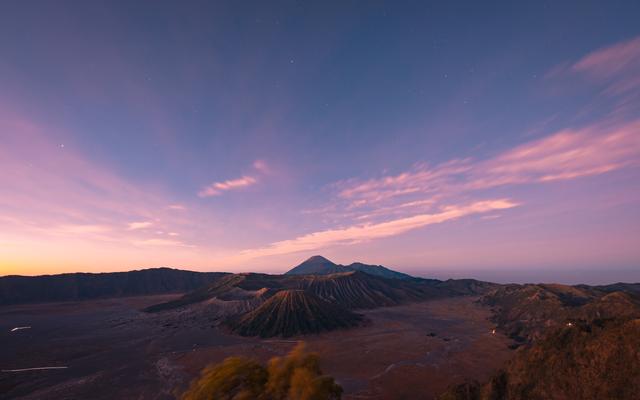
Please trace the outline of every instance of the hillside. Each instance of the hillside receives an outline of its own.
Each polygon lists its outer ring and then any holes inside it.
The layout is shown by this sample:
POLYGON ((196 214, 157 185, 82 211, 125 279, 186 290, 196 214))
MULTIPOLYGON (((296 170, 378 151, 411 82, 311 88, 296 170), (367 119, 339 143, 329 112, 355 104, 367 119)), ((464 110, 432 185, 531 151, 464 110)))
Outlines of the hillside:
POLYGON ((633 293, 617 292, 605 292, 593 287, 584 285, 578 286, 571 286, 555 284, 529 284, 525 285, 507 285, 498 287, 481 298, 480 303, 493 307, 494 313, 494 321, 507 335, 521 342, 534 340, 540 338, 551 328, 565 324, 568 320, 580 320, 591 321, 595 319, 640 316, 640 303, 633 293))
POLYGON ((227 274, 214 272, 196 272, 165 268, 154 268, 125 272, 103 273, 96 274, 90 273, 77 273, 37 276, 10 276, 0 277, 0 304, 11 304, 62 301, 73 301, 100 298, 188 292, 209 284, 227 274))
POLYGON ((358 271, 352 271, 339 274, 312 276, 307 276, 300 280, 298 287, 308 291, 325 300, 352 309, 362 309, 392 306, 412 301, 416 301, 443 296, 445 292, 422 283, 383 278, 358 271))
POLYGON ((482 385, 475 383, 459 385, 451 389, 439 399, 444 400, 517 400, 540 399, 560 400, 583 399, 636 399, 640 391, 640 319, 618 319, 600 320, 587 323, 575 323, 567 324, 552 331, 530 348, 523 349, 500 371, 488 382, 482 385))
POLYGON ((190 292, 175 300, 154 305, 146 308, 145 311, 150 312, 157 312, 164 311, 199 303, 212 299, 227 300, 241 300, 255 297, 257 291, 261 290, 262 295, 267 296, 283 287, 280 277, 272 275, 251 273, 244 273, 242 274, 227 274, 209 284, 194 291, 190 292))
POLYGON ((243 336, 255 336, 266 337, 281 336, 286 337, 304 334, 317 333, 342 328, 354 327, 361 323, 362 317, 334 304, 327 302, 308 292, 301 290, 281 290, 253 311, 236 318, 230 319, 227 323, 231 330, 243 336))
POLYGON ((637 296, 636 284, 618 284, 593 287, 585 285, 571 286, 555 284, 529 284, 525 285, 506 285, 495 288, 480 299, 480 303, 493 307, 493 319, 499 329, 522 344, 511 361, 507 364, 486 383, 471 382, 453 387, 442 396, 440 400, 464 400, 587 399, 635 399, 640 391, 640 301, 637 296), (627 291, 614 291, 620 288, 627 291))
POLYGON ((463 295, 483 295, 502 286, 502 285, 490 282, 481 281, 474 279, 449 279, 445 281, 440 281, 433 279, 423 279, 422 281, 427 281, 433 286, 447 291, 452 294, 463 295))

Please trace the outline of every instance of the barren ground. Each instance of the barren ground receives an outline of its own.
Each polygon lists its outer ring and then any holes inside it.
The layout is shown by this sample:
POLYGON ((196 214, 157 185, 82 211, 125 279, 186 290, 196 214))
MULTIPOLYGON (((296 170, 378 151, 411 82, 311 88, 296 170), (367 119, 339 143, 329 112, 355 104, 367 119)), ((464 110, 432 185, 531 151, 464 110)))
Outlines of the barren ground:
POLYGON ((345 388, 345 399, 428 399, 442 392, 450 384, 469 379, 484 380, 511 356, 510 340, 499 334, 492 334, 488 310, 474 303, 475 298, 465 297, 436 300, 363 312, 371 322, 365 327, 289 339, 259 339, 234 336, 219 330, 215 318, 195 317, 192 313, 173 312, 150 315, 137 311, 146 306, 168 300, 176 295, 0 307, 0 370, 58 366, 64 369, 11 372, 0 372, 0 398, 45 399, 172 399, 185 388, 203 367, 232 355, 248 355, 262 360, 287 353, 298 339, 304 339, 311 350, 319 352, 324 371, 333 376, 345 388), (12 332, 18 325, 32 328, 12 332))

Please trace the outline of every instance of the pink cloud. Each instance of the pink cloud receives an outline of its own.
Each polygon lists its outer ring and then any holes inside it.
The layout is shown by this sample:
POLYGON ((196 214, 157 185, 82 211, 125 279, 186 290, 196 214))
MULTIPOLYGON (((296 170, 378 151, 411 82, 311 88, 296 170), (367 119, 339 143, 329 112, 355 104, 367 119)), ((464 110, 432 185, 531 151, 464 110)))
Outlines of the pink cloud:
POLYGON ((250 186, 255 184, 258 182, 257 179, 251 176, 243 176, 243 177, 236 179, 213 183, 206 187, 201 190, 198 194, 201 197, 210 197, 217 196, 221 194, 226 191, 235 190, 250 186))
POLYGON ((632 122, 611 126, 604 123, 600 123, 580 129, 560 131, 545 138, 527 143, 505 152, 492 159, 479 163, 472 176, 472 186, 491 187, 497 185, 555 181, 601 174, 632 165, 637 165, 640 155, 640 119, 632 122))
POLYGON ((604 93, 611 96, 634 94, 633 92, 640 88, 640 36, 591 52, 575 62, 567 62, 554 68, 546 76, 550 78, 560 78, 578 74, 585 76, 594 83, 605 85, 604 93))
POLYGON ((521 145, 484 160, 464 159, 453 160, 433 167, 423 164, 417 164, 411 169, 400 174, 362 181, 352 179, 336 183, 338 197, 347 202, 347 209, 365 209, 368 216, 392 213, 402 209, 435 206, 442 200, 500 186, 541 183, 573 179, 601 174, 638 164, 640 157, 640 120, 612 126, 602 123, 575 130, 567 129, 521 145))
POLYGON ((572 66, 573 70, 586 73, 603 78, 613 77, 618 74, 634 69, 637 73, 640 66, 640 36, 629 40, 592 52, 581 59, 572 66))
POLYGON ((81 234, 102 233, 110 231, 112 229, 108 226, 102 225, 83 225, 62 225, 55 230, 60 233, 64 233, 76 235, 81 234))
POLYGON ((349 227, 315 232, 292 239, 273 243, 263 248, 251 249, 241 252, 241 257, 252 258, 285 254, 306 251, 316 250, 332 246, 353 244, 397 235, 426 226, 456 219, 469 215, 489 212, 516 207, 519 204, 507 199, 499 199, 474 202, 467 205, 451 205, 444 207, 437 213, 415 215, 410 217, 397 219, 375 224, 354 225, 349 227))
POLYGON ((270 169, 267 163, 263 160, 255 160, 253 164, 254 169, 264 174, 266 174, 270 173, 270 169))
MULTIPOLYGON (((258 183, 258 177, 254 175, 245 175, 239 178, 227 180, 222 182, 215 182, 203 188, 198 192, 198 196, 203 197, 212 197, 221 195, 224 192, 241 189, 258 183)), ((263 160, 255 160, 252 165, 256 173, 265 175, 271 173, 268 164, 263 160)))
POLYGON ((138 246, 170 246, 189 247, 193 247, 195 246, 188 245, 176 240, 165 239, 153 238, 154 239, 149 239, 134 241, 134 244, 138 246))
POLYGON ((136 222, 130 222, 128 225, 128 229, 131 230, 135 230, 147 228, 152 226, 154 224, 150 221, 140 221, 136 222))
POLYGON ((258 179, 257 174, 267 175, 267 174, 271 173, 270 168, 264 160, 257 160, 253 162, 252 166, 256 173, 252 175, 245 175, 239 178, 219 182, 215 182, 201 189, 198 193, 198 197, 212 197, 221 195, 223 192, 241 189, 258 183, 258 179))

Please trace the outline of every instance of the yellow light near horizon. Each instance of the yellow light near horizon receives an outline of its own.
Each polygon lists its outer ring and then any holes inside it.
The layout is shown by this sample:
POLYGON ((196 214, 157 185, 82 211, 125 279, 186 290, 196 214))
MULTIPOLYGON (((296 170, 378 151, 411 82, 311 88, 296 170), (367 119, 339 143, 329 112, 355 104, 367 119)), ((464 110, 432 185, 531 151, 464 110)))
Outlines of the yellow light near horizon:
POLYGON ((206 267, 206 262, 215 259, 214 255, 203 254, 199 249, 158 245, 136 245, 127 241, 98 240, 85 238, 81 236, 71 237, 50 237, 17 235, 12 237, 6 235, 0 238, 0 276, 9 275, 36 275, 78 272, 113 272, 164 266, 188 269, 195 266, 206 267))

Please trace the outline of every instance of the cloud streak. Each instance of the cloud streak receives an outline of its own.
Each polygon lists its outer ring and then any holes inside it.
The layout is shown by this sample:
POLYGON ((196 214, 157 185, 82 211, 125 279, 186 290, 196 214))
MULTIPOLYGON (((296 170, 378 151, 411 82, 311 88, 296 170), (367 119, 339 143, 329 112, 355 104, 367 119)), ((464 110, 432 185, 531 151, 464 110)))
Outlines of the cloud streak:
POLYGON ((219 196, 225 192, 242 189, 257 184, 259 181, 258 175, 266 175, 271 173, 271 172, 267 164, 264 160, 255 160, 252 165, 255 173, 251 175, 244 175, 239 178, 218 182, 212 183, 204 187, 198 192, 198 196, 203 198, 219 196))
POLYGON ((593 52, 584 57, 571 66, 571 69, 576 72, 583 73, 597 80, 608 82, 609 85, 608 92, 612 94, 620 94, 640 88, 640 36, 627 41, 608 47, 593 52))
POLYGON ((320 231, 300 236, 294 239, 276 242, 266 247, 241 251, 241 257, 253 258, 285 254, 322 249, 330 246, 354 244, 397 235, 426 226, 456 219, 469 215, 507 209, 515 207, 519 204, 507 199, 497 199, 476 202, 466 205, 454 205, 444 207, 437 213, 415 215, 410 217, 397 219, 381 223, 357 225, 345 228, 320 231))
POLYGON ((202 189, 198 194, 199 197, 212 197, 220 195, 224 192, 228 191, 241 189, 255 184, 259 181, 254 177, 245 175, 240 178, 225 181, 221 182, 215 182, 202 189))
POLYGON ((602 174, 637 164, 640 159, 640 119, 620 125, 601 123, 579 129, 567 129, 516 147, 484 160, 458 159, 431 167, 425 164, 417 164, 411 169, 402 173, 364 181, 354 180, 341 181, 334 185, 338 192, 338 197, 347 202, 346 209, 374 209, 378 213, 382 210, 393 211, 402 208, 433 205, 444 199, 502 186, 552 182, 602 174))
POLYGON ((193 247, 193 246, 185 244, 179 241, 167 239, 156 238, 154 239, 149 239, 134 241, 134 244, 138 246, 168 246, 173 247, 177 246, 184 247, 193 247))
POLYGON ((131 222, 127 225, 129 230, 133 230, 144 229, 152 226, 153 224, 152 222, 148 221, 141 221, 137 222, 131 222))
POLYGON ((618 96, 622 95, 634 97, 638 97, 637 91, 640 87, 640 36, 625 41, 596 50, 573 62, 566 63, 555 68, 546 76, 550 78, 562 78, 576 75, 585 77, 592 83, 604 85, 603 93, 609 96, 618 96))

